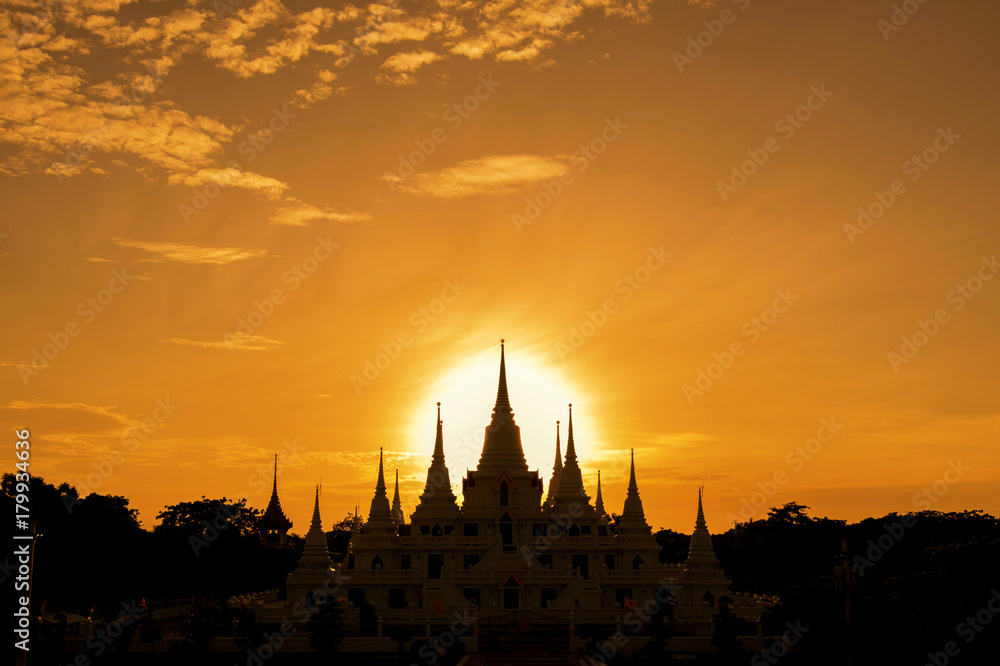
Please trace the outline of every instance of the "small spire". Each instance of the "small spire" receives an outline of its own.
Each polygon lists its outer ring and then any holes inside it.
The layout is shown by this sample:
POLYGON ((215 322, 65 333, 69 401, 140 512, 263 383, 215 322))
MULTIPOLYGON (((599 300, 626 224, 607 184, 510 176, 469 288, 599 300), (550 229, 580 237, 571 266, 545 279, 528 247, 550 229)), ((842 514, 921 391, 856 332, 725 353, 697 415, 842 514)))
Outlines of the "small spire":
POLYGON ((392 510, 386 492, 386 487, 384 479, 383 450, 380 446, 380 453, 378 477, 375 492, 371 504, 368 521, 373 529, 373 533, 377 531, 382 531, 383 526, 388 531, 395 530, 395 525, 393 519, 392 510))
POLYGON ((691 538, 689 553, 686 563, 689 568, 719 568, 719 563, 714 553, 711 536, 705 519, 703 507, 703 486, 699 487, 698 505, 695 528, 691 538))
POLYGON ((643 506, 639 493, 635 474, 634 447, 630 452, 631 458, 629 486, 624 505, 618 534, 637 533, 648 534, 652 531, 645 518, 643 506))
POLYGON ((698 505, 696 521, 696 529, 707 529, 707 525, 704 514, 703 507, 703 493, 704 487, 699 485, 698 494, 698 505))
POLYGON ((380 493, 384 495, 386 491, 386 487, 384 479, 383 464, 383 449, 384 448, 380 447, 380 452, 379 467, 377 483, 376 489, 376 493, 379 494, 380 493))
POLYGON ((561 470, 563 465, 562 464, 562 460, 560 438, 560 422, 558 419, 556 422, 557 427, 556 440, 556 446, 555 455, 554 470, 561 470))
POLYGON ((277 495, 276 476, 277 478, 277 461, 278 455, 277 452, 274 456, 274 470, 273 481, 272 496, 276 497, 277 495))
POLYGON ((598 470, 597 490, 595 504, 595 508, 599 517, 602 521, 602 524, 606 519, 606 510, 603 501, 601 483, 600 470, 598 470))
POLYGON ((630 473, 630 480, 628 490, 628 496, 638 496, 638 491, 635 472, 634 455, 634 447, 630 451, 631 458, 630 473))
POLYGON ((565 463, 564 467, 570 465, 571 461, 574 465, 577 463, 573 431, 572 410, 572 405, 570 402, 569 407, 569 412, 568 431, 565 463))
POLYGON ((561 474, 563 467, 560 442, 560 421, 556 420, 557 429, 556 436, 555 459, 551 479, 546 497, 546 503, 552 503, 559 486, 561 474))
POLYGON ((314 511, 311 522, 310 530, 315 529, 322 530, 319 505, 320 486, 316 485, 315 496, 314 511))
MULTIPOLYGON (((443 422, 441 418, 441 403, 437 402, 436 434, 433 455, 427 473, 425 487, 411 516, 411 522, 417 523, 427 518, 429 510, 433 513, 438 510, 443 511, 448 517, 458 513, 457 501, 451 487, 450 474, 446 465, 443 444, 443 422), (432 506, 436 508, 432 512, 432 506)), ((401 518, 400 525, 406 522, 401 518)), ((435 518, 441 517, 435 513, 435 518)), ((401 510, 400 517, 403 518, 401 510)))
POLYGON ((277 454, 275 454, 274 473, 272 494, 267 507, 261 519, 260 526, 262 533, 262 538, 266 540, 270 534, 271 541, 268 543, 281 545, 285 544, 287 530, 294 525, 284 514, 281 508, 276 486, 277 468, 277 454), (277 532, 277 541, 272 540, 277 532))
POLYGON ((395 485, 394 496, 392 504, 392 513, 394 522, 398 525, 403 525, 405 522, 405 517, 402 509, 399 490, 399 480, 398 467, 395 473, 395 485))
POLYGON ((576 456, 572 417, 572 404, 570 404, 566 451, 564 463, 559 475, 559 485, 553 498, 553 506, 563 506, 582 501, 586 504, 586 509, 591 510, 589 498, 586 494, 583 483, 581 470, 576 456))

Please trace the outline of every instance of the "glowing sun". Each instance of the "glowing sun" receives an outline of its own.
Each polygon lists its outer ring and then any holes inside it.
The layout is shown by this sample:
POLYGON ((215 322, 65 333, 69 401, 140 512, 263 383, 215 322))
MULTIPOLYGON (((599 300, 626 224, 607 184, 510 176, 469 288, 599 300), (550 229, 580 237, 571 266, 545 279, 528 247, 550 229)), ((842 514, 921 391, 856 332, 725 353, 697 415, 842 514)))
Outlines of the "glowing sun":
MULTIPOLYGON (((485 430, 496 402, 500 357, 499 348, 491 347, 464 359, 462 363, 445 373, 429 387, 414 416, 412 432, 417 434, 415 453, 425 456, 428 461, 433 448, 436 412, 435 402, 440 402, 443 425, 445 456, 456 494, 460 494, 461 482, 466 470, 476 468, 482 448, 485 430)), ((529 469, 537 470, 547 483, 551 474, 555 451, 556 421, 561 421, 560 436, 564 455, 567 435, 568 402, 573 404, 574 438, 578 456, 587 476, 587 453, 598 438, 586 396, 557 371, 548 367, 539 359, 508 344, 506 348, 506 371, 509 396, 516 424, 521 428, 522 444, 529 469)))

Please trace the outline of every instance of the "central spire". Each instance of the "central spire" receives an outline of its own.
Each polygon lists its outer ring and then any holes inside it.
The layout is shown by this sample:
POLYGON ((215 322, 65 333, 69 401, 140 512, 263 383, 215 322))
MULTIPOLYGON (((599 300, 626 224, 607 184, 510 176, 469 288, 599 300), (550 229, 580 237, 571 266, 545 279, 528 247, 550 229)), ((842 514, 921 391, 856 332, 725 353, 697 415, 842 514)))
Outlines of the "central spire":
POLYGON ((508 422, 514 424, 512 408, 509 401, 505 365, 504 341, 502 338, 501 343, 501 352, 500 367, 496 403, 492 415, 491 424, 504 424, 508 422))
POLYGON ((505 469, 511 472, 518 471, 528 471, 521 441, 520 428, 515 424, 508 394, 505 362, 504 341, 501 339, 501 355, 496 404, 493 411, 490 423, 486 428, 483 448, 477 469, 480 472, 498 473, 505 469))

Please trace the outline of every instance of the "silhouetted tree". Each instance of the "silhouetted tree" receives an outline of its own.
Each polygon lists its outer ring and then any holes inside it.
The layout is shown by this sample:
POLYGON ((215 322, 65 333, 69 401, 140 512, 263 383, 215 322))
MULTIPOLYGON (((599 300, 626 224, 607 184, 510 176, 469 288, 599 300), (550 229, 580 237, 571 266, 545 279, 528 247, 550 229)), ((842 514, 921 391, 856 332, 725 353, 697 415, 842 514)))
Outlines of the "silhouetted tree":
POLYGON ((621 520, 621 514, 611 513, 607 525, 609 534, 613 535, 617 535, 617 531, 621 520))
POLYGON ((810 507, 793 502, 789 502, 780 508, 771 508, 768 513, 768 521, 781 524, 791 524, 800 525, 809 523, 812 519, 805 513, 810 507))
POLYGON ((326 534, 328 549, 332 554, 342 555, 347 553, 349 542, 353 527, 354 515, 349 511, 346 516, 338 522, 334 524, 326 534))

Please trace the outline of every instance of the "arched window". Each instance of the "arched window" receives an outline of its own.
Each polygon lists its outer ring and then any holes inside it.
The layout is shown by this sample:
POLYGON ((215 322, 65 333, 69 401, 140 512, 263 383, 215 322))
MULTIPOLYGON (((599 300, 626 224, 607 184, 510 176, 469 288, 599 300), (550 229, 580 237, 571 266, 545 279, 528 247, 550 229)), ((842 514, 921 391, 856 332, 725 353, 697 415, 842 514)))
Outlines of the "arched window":
POLYGON ((643 559, 638 555, 636 555, 632 562, 632 566, 634 570, 638 570, 643 563, 643 559))
POLYGON ((577 525, 573 524, 569 529, 568 533, 570 537, 575 537, 580 536, 580 529, 577 525))
POLYGON ((382 558, 377 554, 372 560, 371 568, 374 570, 383 568, 383 562, 382 558))
POLYGON ((442 536, 443 532, 441 525, 435 522, 431 530, 431 536, 442 536))
POLYGON ((715 606, 715 599, 714 594, 709 590, 707 588, 702 598, 702 600, 709 606, 715 606))
POLYGON ((500 506, 508 506, 509 494, 509 490, 508 485, 506 481, 501 483, 500 490, 500 506))

